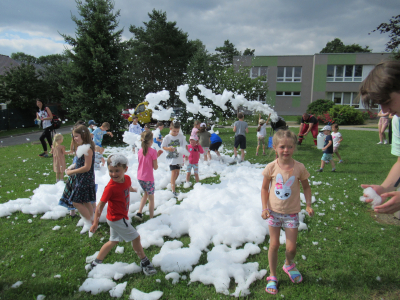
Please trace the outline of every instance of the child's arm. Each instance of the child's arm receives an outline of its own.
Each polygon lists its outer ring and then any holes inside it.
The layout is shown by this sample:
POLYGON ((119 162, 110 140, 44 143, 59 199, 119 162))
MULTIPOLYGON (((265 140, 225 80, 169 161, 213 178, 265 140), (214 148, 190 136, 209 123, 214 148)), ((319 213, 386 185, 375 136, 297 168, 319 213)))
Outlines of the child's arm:
POLYGON ((105 164, 105 160, 104 157, 101 157, 101 161, 104 167, 105 164))
POLYGON ((62 146, 61 149, 61 153, 63 156, 67 153, 66 152, 65 146, 62 146))
POLYGON ((51 150, 50 153, 53 154, 53 146, 51 146, 51 150))
POLYGON ((98 227, 99 219, 106 203, 101 201, 100 201, 96 208, 96 209, 94 217, 93 223, 90 229, 90 232, 94 233, 96 231, 98 227))
POLYGON ((330 148, 328 147, 332 144, 332 140, 329 140, 328 144, 326 144, 328 145, 323 148, 322 147, 322 151, 324 151, 328 148, 330 148))
POLYGON ((204 153, 204 150, 201 145, 198 145, 199 149, 199 153, 202 154, 204 153))
POLYGON ((106 135, 107 133, 110 137, 114 137, 113 136, 112 132, 107 132, 106 135))
POLYGON ((137 192, 137 189, 132 187, 131 185, 129 188, 130 193, 131 192, 137 192))
POLYGON ((80 167, 81 168, 70 170, 68 169, 64 172, 66 172, 66 175, 70 176, 74 174, 84 173, 89 171, 90 170, 92 165, 92 160, 93 152, 90 148, 88 151, 88 155, 85 155, 85 161, 84 166, 80 167))
POLYGON ((167 151, 172 152, 174 151, 174 147, 170 146, 171 147, 163 147, 163 150, 167 151))
POLYGON ((233 132, 236 132, 236 126, 234 124, 233 132))
POLYGON ((245 130, 247 134, 249 133, 248 126, 245 130))
POLYGON ((308 179, 304 179, 306 180, 302 180, 301 183, 303 188, 303 192, 306 200, 306 210, 308 213, 311 218, 314 214, 314 212, 312 208, 311 207, 312 202, 311 195, 311 188, 309 184, 308 179))
POLYGON ((267 203, 269 199, 269 193, 270 179, 265 176, 264 177, 261 190, 262 211, 262 215, 261 215, 263 219, 267 219, 269 216, 268 207, 267 203))
POLYGON ((337 142, 340 143, 341 143, 343 139, 343 137, 341 136, 339 141, 337 142))
POLYGON ((268 123, 270 119, 271 113, 270 113, 265 124, 269 124, 268 123))
POLYGON ((156 158, 154 161, 153 159, 153 169, 156 170, 158 169, 158 165, 157 160, 156 158))

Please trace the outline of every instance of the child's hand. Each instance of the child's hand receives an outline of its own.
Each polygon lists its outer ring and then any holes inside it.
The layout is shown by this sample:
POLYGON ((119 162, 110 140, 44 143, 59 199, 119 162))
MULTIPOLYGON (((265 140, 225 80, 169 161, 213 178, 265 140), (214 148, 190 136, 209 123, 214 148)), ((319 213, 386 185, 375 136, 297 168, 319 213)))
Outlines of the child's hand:
POLYGON ((90 229, 90 232, 95 233, 96 229, 97 231, 98 225, 99 224, 93 224, 90 229))
POLYGON ((162 156, 163 150, 158 150, 157 152, 157 156, 158 158, 161 154, 162 156))
POLYGON ((113 137, 113 136, 112 132, 107 133, 111 136, 109 137, 113 137))
POLYGON ((308 206, 307 205, 306 210, 311 218, 312 216, 313 218, 314 212, 314 210, 310 207, 312 206, 308 206))
POLYGON ((171 146, 170 148, 169 146, 169 151, 172 152, 174 152, 175 148, 171 146))
POLYGON ((268 218, 269 218, 270 215, 268 210, 264 210, 262 213, 262 215, 261 215, 264 220, 268 218))

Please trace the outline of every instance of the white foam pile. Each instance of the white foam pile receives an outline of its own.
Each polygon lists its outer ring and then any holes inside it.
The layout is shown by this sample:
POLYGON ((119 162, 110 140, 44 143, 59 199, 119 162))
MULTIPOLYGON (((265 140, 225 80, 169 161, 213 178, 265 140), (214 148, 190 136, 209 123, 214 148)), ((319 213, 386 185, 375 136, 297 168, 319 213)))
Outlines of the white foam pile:
POLYGON ((363 190, 363 195, 367 195, 366 196, 362 196, 360 197, 360 201, 364 202, 368 199, 370 199, 373 201, 371 202, 370 203, 372 208, 375 208, 375 206, 380 205, 382 202, 381 196, 380 196, 370 187, 367 188, 363 190))

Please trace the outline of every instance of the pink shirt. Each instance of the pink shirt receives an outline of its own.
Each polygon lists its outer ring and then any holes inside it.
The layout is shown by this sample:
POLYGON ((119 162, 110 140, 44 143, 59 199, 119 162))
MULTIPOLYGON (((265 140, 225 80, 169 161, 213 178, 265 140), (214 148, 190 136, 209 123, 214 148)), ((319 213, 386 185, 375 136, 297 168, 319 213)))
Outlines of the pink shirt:
POLYGON ((300 181, 306 180, 310 175, 302 163, 295 161, 294 164, 294 168, 288 171, 282 170, 279 165, 277 159, 267 165, 263 171, 262 174, 269 179, 271 183, 268 202, 267 201, 268 208, 275 212, 283 214, 294 214, 300 212, 300 181))
POLYGON ((140 149, 138 153, 138 160, 139 164, 138 168, 137 177, 138 180, 147 181, 154 181, 153 168, 153 160, 157 160, 157 152, 156 150, 152 148, 148 148, 148 151, 145 157, 143 154, 143 149, 140 149))
POLYGON ((205 153, 204 152, 203 148, 199 145, 195 146, 191 146, 189 143, 188 148, 189 153, 190 151, 189 159, 189 163, 192 164, 197 164, 199 160, 200 156, 201 153, 205 153))
POLYGON ((195 127, 192 129, 191 136, 196 136, 198 131, 198 128, 195 127))

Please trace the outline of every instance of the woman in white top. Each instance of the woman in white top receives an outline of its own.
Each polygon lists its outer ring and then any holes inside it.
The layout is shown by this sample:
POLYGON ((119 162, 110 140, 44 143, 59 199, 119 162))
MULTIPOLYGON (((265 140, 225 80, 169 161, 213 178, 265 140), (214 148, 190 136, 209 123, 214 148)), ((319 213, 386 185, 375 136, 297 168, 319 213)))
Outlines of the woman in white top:
POLYGON ((42 128, 43 128, 43 132, 39 139, 42 145, 44 152, 38 155, 41 157, 48 157, 47 145, 45 141, 46 138, 51 149, 52 145, 52 140, 51 136, 52 128, 51 119, 52 121, 53 117, 51 110, 47 107, 44 106, 42 102, 38 99, 37 99, 36 103, 39 109, 39 110, 36 115, 37 115, 37 120, 38 118, 41 122, 42 128))

